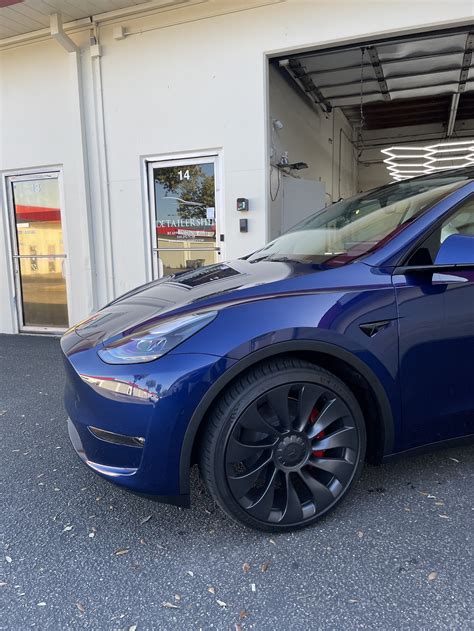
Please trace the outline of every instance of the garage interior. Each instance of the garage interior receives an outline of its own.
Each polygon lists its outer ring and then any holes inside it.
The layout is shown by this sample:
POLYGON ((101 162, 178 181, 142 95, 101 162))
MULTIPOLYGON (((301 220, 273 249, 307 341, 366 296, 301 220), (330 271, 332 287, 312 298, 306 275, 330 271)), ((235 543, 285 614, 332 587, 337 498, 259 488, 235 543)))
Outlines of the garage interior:
POLYGON ((270 193, 271 203, 270 238, 275 237, 315 210, 349 196, 390 182, 443 168, 453 168, 474 163, 474 72, 473 63, 474 31, 473 27, 424 33, 321 50, 288 54, 269 60, 269 117, 270 193), (393 153, 404 157, 386 163, 393 153), (394 146, 403 148, 388 154, 383 152, 394 146), (437 153, 422 148, 434 146, 437 153))

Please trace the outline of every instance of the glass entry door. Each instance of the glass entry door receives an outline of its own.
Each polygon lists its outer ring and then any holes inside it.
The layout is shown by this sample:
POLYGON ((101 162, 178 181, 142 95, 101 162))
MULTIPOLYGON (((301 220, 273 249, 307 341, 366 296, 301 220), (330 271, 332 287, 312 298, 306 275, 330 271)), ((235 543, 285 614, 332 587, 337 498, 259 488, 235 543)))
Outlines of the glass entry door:
POLYGON ((150 191, 153 264, 155 277, 159 277, 195 269, 218 262, 220 251, 217 240, 218 211, 216 205, 216 157, 206 157, 189 160, 176 160, 150 163, 148 169, 150 191))
POLYGON ((63 239, 59 181, 59 172, 48 173, 7 178, 12 234, 13 267, 15 272, 17 307, 20 330, 62 330, 68 327, 67 289, 66 284, 66 256, 63 239))

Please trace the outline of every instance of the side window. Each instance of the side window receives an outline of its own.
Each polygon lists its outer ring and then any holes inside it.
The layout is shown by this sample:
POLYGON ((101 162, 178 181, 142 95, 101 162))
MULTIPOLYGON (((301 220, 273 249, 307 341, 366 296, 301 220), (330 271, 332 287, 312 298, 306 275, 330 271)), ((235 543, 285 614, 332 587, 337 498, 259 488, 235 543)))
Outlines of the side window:
POLYGON ((469 236, 474 236, 474 198, 471 198, 449 218, 443 223, 441 234, 441 243, 449 236, 453 234, 459 234, 469 236))
POLYGON ((472 237, 474 249, 474 197, 471 197, 441 224, 418 248, 409 259, 407 265, 433 265, 441 245, 450 235, 460 235, 472 237))

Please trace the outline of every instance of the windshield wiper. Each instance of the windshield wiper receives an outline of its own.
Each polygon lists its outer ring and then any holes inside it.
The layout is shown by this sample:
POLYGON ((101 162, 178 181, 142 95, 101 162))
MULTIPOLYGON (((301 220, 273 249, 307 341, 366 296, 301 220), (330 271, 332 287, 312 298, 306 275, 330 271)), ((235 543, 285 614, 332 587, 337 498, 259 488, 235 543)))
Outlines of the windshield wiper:
POLYGON ((300 263, 304 262, 300 259, 293 258, 286 256, 268 255, 253 259, 248 262, 255 263, 264 261, 271 262, 289 262, 300 263))
POLYGON ((288 262, 301 263, 304 262, 300 259, 292 258, 287 256, 275 257, 270 256, 266 259, 273 262, 288 262))

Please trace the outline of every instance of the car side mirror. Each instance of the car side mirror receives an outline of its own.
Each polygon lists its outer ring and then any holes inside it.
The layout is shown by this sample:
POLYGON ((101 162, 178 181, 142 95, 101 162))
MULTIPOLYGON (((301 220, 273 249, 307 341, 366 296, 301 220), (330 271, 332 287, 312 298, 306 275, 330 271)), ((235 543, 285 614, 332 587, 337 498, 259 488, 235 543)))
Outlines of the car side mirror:
POLYGON ((406 265, 397 267, 394 271, 394 275, 418 275, 431 276, 436 273, 450 273, 454 272, 460 268, 474 269, 474 236, 457 234, 453 234, 446 238, 439 248, 436 258, 433 264, 414 265, 406 265))
POLYGON ((474 265, 474 236, 457 234, 452 234, 444 240, 440 247, 434 263, 435 266, 456 265, 474 265))

